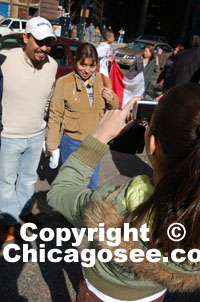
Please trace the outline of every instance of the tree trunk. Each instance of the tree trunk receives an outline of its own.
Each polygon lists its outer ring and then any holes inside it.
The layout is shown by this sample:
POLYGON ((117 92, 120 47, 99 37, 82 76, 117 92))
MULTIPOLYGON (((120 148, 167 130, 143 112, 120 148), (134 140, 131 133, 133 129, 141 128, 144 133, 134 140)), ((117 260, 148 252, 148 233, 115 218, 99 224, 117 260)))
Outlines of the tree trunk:
POLYGON ((104 0, 102 0, 101 10, 100 15, 100 25, 102 29, 102 27, 103 23, 102 25, 103 21, 103 17, 104 7, 104 0))
POLYGON ((180 37, 183 38, 185 37, 187 32, 189 20, 190 18, 192 6, 194 2, 194 0, 187 0, 187 4, 184 17, 182 25, 181 34, 180 32, 180 37))
POLYGON ((148 8, 149 4, 149 0, 143 0, 141 14, 139 25, 138 31, 138 35, 142 35, 144 33, 146 18, 148 8))

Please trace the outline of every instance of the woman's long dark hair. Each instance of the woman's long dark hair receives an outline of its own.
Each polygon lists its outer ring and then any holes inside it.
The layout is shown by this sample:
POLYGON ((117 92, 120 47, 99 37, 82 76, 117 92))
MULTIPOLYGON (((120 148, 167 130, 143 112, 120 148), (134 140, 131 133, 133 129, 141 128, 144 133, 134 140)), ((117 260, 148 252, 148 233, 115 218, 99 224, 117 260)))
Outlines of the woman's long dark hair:
POLYGON ((149 61, 153 60, 154 58, 155 53, 154 49, 152 45, 146 45, 144 49, 145 51, 146 48, 150 51, 151 55, 151 57, 149 61))
POLYGON ((183 248, 186 252, 192 248, 200 248, 200 238, 199 234, 200 230, 200 85, 195 83, 182 84, 171 89, 163 96, 155 110, 151 126, 153 132, 161 147, 163 154, 161 161, 161 168, 165 173, 163 178, 159 181, 151 198, 139 206, 129 215, 128 220, 134 226, 139 226, 148 220, 150 227, 150 246, 161 249, 164 252, 170 253, 174 248, 183 248), (177 222, 180 223, 186 228, 186 236, 181 242, 175 242, 169 239, 167 235, 167 230, 170 224, 177 222))

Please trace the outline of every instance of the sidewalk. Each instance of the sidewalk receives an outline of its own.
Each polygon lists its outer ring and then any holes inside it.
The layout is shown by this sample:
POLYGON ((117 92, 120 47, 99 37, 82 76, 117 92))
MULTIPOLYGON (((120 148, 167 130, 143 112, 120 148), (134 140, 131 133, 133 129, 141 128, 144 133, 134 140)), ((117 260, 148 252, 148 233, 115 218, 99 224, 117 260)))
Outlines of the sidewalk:
MULTIPOLYGON (((119 47, 124 47, 128 44, 126 43, 117 43, 117 41, 114 41, 111 45, 111 49, 115 49, 119 47)), ((95 43, 97 42, 91 41, 89 41, 89 33, 87 32, 84 39, 84 42, 88 42, 91 43, 96 47, 102 42, 95 43)), ((94 35, 93 38, 94 40, 94 35)))
MULTIPOLYGON (((52 263, 48 261, 35 263, 31 262, 25 263, 21 260, 15 263, 8 263, 3 257, 1 248, 0 257, 0 301, 5 302, 52 302, 74 302, 78 284, 81 276, 81 265, 78 263, 67 263, 63 261, 59 263, 52 263)), ((137 156, 124 154, 112 151, 103 158, 100 171, 99 184, 112 185, 116 185, 127 182, 135 175, 139 173, 146 173, 151 174, 151 168, 146 164, 137 156)), ((38 171, 39 179, 36 185, 35 191, 33 211, 42 222, 42 228, 49 227, 55 232, 57 228, 72 227, 62 216, 47 205, 46 200, 46 194, 58 170, 50 170, 47 158, 42 157, 38 171)), ((27 243, 28 242, 16 242, 22 249, 22 244, 28 244, 28 247, 38 251, 43 248, 40 244, 44 243, 38 237, 35 241, 27 243)), ((46 243, 46 254, 52 249, 56 247, 55 239, 46 243)), ((62 252, 71 247, 72 239, 61 247, 62 252)), ((81 250, 87 245, 86 239, 79 248, 81 250)), ((16 253, 22 256, 22 251, 16 253)), ((10 254, 14 257, 14 252, 10 254)), ((33 233, 39 234, 39 231, 33 233)))
MULTIPOLYGON (((121 48, 122 46, 122 48, 126 46, 128 44, 126 43, 118 43, 115 41, 109 46, 111 46, 111 50, 112 48, 113 50, 119 48, 121 48)), ((88 41, 84 41, 84 42, 88 42, 92 44, 96 47, 99 45, 101 44, 99 43, 98 43, 91 41, 92 42, 88 41)))

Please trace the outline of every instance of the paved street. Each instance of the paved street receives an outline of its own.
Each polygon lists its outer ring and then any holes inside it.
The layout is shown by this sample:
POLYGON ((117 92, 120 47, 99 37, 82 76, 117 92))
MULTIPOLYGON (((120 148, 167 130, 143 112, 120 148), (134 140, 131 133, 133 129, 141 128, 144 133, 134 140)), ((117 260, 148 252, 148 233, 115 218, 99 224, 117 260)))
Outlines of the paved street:
MULTIPOLYGON (((2 255, 1 249, 0 260, 0 301, 5 302, 74 302, 78 283, 81 275, 81 267, 79 263, 66 263, 63 261, 59 263, 52 263, 48 261, 35 263, 31 262, 25 263, 21 260, 15 263, 10 263, 5 261, 2 255)), ((148 163, 145 153, 138 155, 132 155, 122 154, 111 150, 103 159, 101 165, 99 183, 105 185, 116 185, 127 182, 134 176, 138 174, 147 174, 151 175, 152 171, 148 163)), ((59 227, 70 227, 71 225, 59 214, 47 205, 46 200, 46 194, 49 189, 50 184, 56 175, 57 170, 51 170, 48 165, 48 160, 43 155, 38 172, 39 178, 36 187, 34 199, 34 207, 33 212, 42 220, 42 228, 48 227, 55 231, 59 227)), ((196 302, 200 301, 200 292, 190 295, 170 294, 165 298, 165 302, 196 302)), ((41 244, 44 243, 38 237, 35 241, 28 243, 28 247, 35 249, 39 252, 42 248, 41 244)), ((49 250, 56 247, 55 240, 46 243, 45 250, 47 255, 49 250)), ((71 247, 71 241, 64 244, 60 249, 63 251, 71 247)), ((86 238, 79 249, 83 248, 87 245, 86 238)), ((28 242, 16 242, 22 249, 22 244, 28 242)), ((22 255, 21 250, 17 254, 22 255)), ((38 234, 39 230, 34 233, 38 234)), ((11 252, 11 256, 15 255, 11 252)))
MULTIPOLYGON (((51 263, 48 261, 35 263, 29 262, 24 264, 21 260, 15 263, 8 263, 3 259, 1 250, 0 261, 0 278, 1 282, 0 293, 0 301, 5 302, 37 302, 73 302, 75 298, 75 293, 81 274, 81 268, 79 263, 68 264, 63 262, 61 263, 51 263)), ((112 151, 103 158, 101 166, 99 183, 105 185, 116 185, 127 182, 135 175, 143 173, 151 174, 151 168, 141 159, 145 160, 145 156, 143 153, 140 157, 133 155, 122 154, 118 152, 112 151)), ((43 156, 38 170, 39 178, 36 187, 34 199, 34 208, 33 212, 42 220, 42 228, 49 227, 55 231, 57 227, 70 227, 70 225, 63 217, 48 206, 46 202, 46 194, 49 189, 50 184, 56 175, 57 170, 51 170, 48 165, 48 159, 43 156)), ((29 248, 40 249, 41 240, 38 239, 28 244, 29 248)), ((55 239, 46 244, 46 254, 50 249, 55 248, 55 239)), ((63 251, 72 246, 70 241, 62 247, 63 251)), ((81 250, 86 244, 86 240, 80 247, 81 250)), ((21 247, 22 243, 15 242, 21 247)), ((23 255, 20 251, 18 254, 23 255)))
MULTIPOLYGON (((48 260, 35 262, 30 261, 25 263, 21 259, 15 263, 6 262, 2 255, 3 251, 1 246, 0 255, 0 302, 74 302, 78 283, 81 276, 81 267, 80 263, 67 263, 63 261, 56 263, 52 263, 48 260)), ((145 153, 137 155, 124 154, 114 151, 110 151, 103 159, 101 163, 99 182, 100 185, 117 185, 128 182, 134 176, 140 174, 146 174, 151 175, 152 171, 145 153)), ((72 227, 62 216, 47 205, 46 200, 46 193, 48 192, 50 185, 57 173, 58 169, 54 170, 50 169, 48 159, 43 154, 38 171, 38 181, 35 190, 33 211, 42 222, 42 228, 46 227, 51 228, 55 233, 57 228, 72 227)), ((200 302, 200 291, 193 294, 168 294, 163 302, 200 302)), ((38 237, 34 242, 16 242, 22 250, 22 244, 27 244, 29 249, 36 249, 39 260, 42 255, 43 247, 44 242, 38 237)), ((49 242, 46 242, 45 249, 45 256, 52 249, 56 247, 55 238, 49 242)), ((62 252, 71 247, 73 239, 60 248, 62 252)), ((79 248, 80 251, 87 243, 86 238, 79 248)), ((17 254, 22 256, 22 252, 20 249, 17 254)), ((33 232, 38 235, 40 230, 37 230, 33 232)), ((15 255, 14 251, 11 251, 11 256, 15 255)), ((112 47, 118 47, 117 42, 112 47)))

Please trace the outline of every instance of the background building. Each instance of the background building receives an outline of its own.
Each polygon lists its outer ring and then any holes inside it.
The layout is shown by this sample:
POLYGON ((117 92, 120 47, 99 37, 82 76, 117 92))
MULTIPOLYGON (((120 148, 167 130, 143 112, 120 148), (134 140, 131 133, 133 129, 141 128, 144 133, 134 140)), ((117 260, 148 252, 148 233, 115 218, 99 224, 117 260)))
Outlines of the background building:
POLYGON ((6 17, 18 18, 25 19, 29 19, 30 17, 39 15, 48 19, 50 19, 55 20, 57 16, 58 4, 58 0, 0 0, 0 15, 6 17))
POLYGON ((154 34, 166 36, 170 44, 188 40, 194 34, 200 35, 200 0, 113 0, 0 0, 0 15, 27 19, 33 16, 41 15, 51 21, 55 21, 59 15, 70 19, 74 25, 80 24, 86 22, 88 23, 93 22, 95 26, 110 25, 117 37, 120 28, 123 27, 126 33, 124 41, 131 41, 136 37, 143 34, 154 34), (81 17, 82 10, 89 12, 88 13, 81 17))

